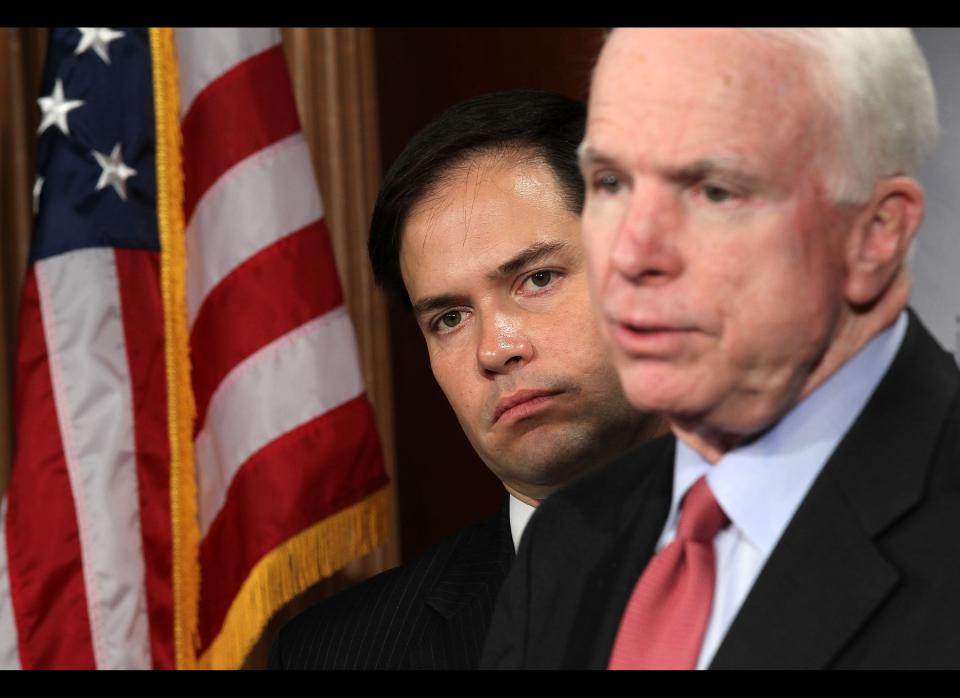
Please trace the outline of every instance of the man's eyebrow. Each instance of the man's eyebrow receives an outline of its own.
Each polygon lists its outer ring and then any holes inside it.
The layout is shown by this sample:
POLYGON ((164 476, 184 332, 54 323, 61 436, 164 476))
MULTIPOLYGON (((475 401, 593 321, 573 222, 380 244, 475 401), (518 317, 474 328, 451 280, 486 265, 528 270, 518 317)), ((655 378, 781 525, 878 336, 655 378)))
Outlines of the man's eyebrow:
POLYGON ((494 279, 508 276, 525 267, 536 263, 569 247, 567 242, 559 240, 535 242, 521 251, 505 262, 498 266, 496 270, 488 274, 488 278, 494 279))
MULTIPOLYGON (((717 173, 722 173, 747 183, 753 180, 753 176, 743 170, 743 164, 739 158, 732 156, 719 156, 700 159, 686 165, 665 170, 665 174, 672 180, 684 183, 690 183, 697 182, 717 173)), ((584 141, 577 150, 579 164, 582 170, 594 164, 608 165, 615 164, 616 160, 612 157, 596 150, 584 141)))
POLYGON ((749 175, 742 171, 742 165, 739 159, 735 157, 717 157, 700 159, 689 164, 669 170, 667 174, 672 180, 683 182, 696 182, 718 173, 734 176, 743 179, 748 179, 749 175))
MULTIPOLYGON (((491 279, 496 279, 511 275, 518 270, 542 260, 565 249, 569 246, 567 242, 560 240, 534 242, 486 275, 491 279)), ((440 294, 419 299, 411 305, 414 316, 419 317, 424 314, 452 307, 469 304, 469 300, 466 296, 455 294, 440 294)))
POLYGON ((415 317, 419 317, 424 314, 451 307, 467 304, 467 300, 464 296, 453 294, 441 294, 434 296, 430 296, 420 299, 412 305, 412 311, 415 317))
POLYGON ((577 147, 577 155, 578 163, 581 169, 585 169, 590 165, 597 163, 604 164, 610 164, 614 159, 598 151, 584 141, 577 147))

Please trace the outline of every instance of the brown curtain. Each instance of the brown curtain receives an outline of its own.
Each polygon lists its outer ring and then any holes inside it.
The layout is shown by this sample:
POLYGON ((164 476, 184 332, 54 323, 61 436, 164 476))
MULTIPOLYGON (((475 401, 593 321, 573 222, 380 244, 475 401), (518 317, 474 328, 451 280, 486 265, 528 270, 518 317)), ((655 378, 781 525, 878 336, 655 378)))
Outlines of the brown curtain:
MULTIPOLYGON (((367 224, 380 177, 379 149, 372 30, 346 29, 283 29, 284 44, 304 132, 315 164, 346 302, 355 326, 362 368, 381 434, 388 473, 396 480, 387 312, 382 294, 373 285, 365 248, 367 224)), ((0 28, 0 226, 0 322, 2 326, 0 345, 0 492, 4 491, 10 470, 13 437, 11 419, 12 373, 20 288, 25 268, 31 224, 39 91, 47 38, 46 28, 0 28)), ((263 666, 270 639, 280 623, 315 601, 399 562, 396 526, 391 543, 353 564, 295 601, 277 617, 247 661, 249 667, 263 666)))

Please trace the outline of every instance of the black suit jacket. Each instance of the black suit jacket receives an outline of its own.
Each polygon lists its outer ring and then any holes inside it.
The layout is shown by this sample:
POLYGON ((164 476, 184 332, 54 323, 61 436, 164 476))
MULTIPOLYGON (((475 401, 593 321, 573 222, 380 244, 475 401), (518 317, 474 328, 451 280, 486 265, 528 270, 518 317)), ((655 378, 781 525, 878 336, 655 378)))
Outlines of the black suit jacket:
POLYGON ((411 563, 387 571, 337 595, 303 613, 282 628, 270 651, 270 669, 476 669, 497 594, 515 555, 510 529, 507 500, 497 515, 459 531, 411 563))
MULTIPOLYGON (((864 410, 829 459, 778 542, 716 653, 710 668, 960 667, 960 374, 952 357, 940 348, 912 314, 902 348, 864 410)), ((605 667, 628 598, 662 531, 670 503, 675 440, 671 435, 657 440, 549 499, 531 519, 515 564, 501 592, 482 662, 485 667, 605 667)))

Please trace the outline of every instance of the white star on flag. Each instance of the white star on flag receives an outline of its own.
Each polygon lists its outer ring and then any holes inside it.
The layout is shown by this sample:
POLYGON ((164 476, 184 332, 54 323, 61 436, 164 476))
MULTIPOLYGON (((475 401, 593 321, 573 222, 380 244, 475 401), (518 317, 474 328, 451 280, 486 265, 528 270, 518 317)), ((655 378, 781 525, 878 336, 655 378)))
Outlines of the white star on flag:
POLYGON ((35 216, 38 212, 39 208, 39 200, 44 182, 44 178, 37 175, 33 189, 33 212, 35 216))
POLYGON ((91 28, 77 27, 81 33, 81 37, 73 55, 78 55, 92 48, 95 52, 106 64, 110 64, 110 60, 108 51, 110 42, 115 40, 124 36, 124 32, 111 30, 110 28, 91 28))
POLYGON ((118 142, 113 149, 109 157, 95 150, 91 152, 94 157, 102 168, 102 172, 96 186, 97 192, 110 184, 123 201, 127 201, 126 180, 136 174, 136 170, 127 166, 122 159, 121 144, 118 142))
POLYGON ((38 130, 39 135, 52 125, 56 125, 65 135, 69 135, 69 130, 67 119, 68 112, 81 106, 86 102, 82 100, 65 100, 62 80, 58 78, 50 95, 38 99, 38 103, 43 113, 41 123, 38 130))

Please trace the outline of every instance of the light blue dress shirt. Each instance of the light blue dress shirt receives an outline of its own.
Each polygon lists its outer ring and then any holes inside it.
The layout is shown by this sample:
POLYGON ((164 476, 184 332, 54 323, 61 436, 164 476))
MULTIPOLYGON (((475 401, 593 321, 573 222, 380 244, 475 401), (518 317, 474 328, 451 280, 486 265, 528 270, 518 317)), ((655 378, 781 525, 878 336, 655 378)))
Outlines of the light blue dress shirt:
POLYGON ((904 311, 893 324, 874 338, 759 439, 723 455, 717 463, 711 465, 696 452, 678 440, 675 459, 672 505, 656 550, 668 544, 676 535, 679 504, 687 490, 704 474, 718 502, 732 523, 714 538, 717 572, 713 604, 697 667, 701 669, 707 667, 769 556, 822 468, 863 409, 889 368, 903 340, 908 322, 904 311))

